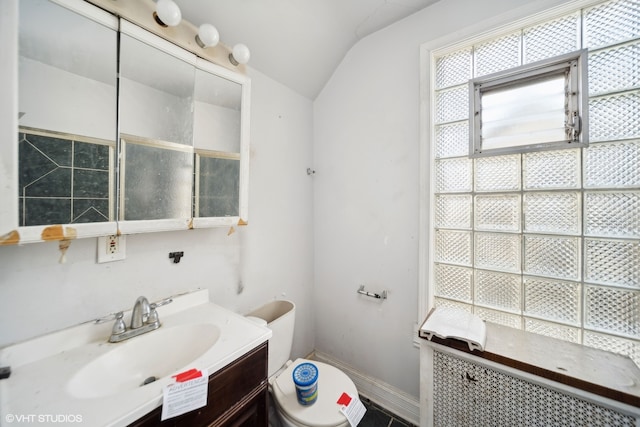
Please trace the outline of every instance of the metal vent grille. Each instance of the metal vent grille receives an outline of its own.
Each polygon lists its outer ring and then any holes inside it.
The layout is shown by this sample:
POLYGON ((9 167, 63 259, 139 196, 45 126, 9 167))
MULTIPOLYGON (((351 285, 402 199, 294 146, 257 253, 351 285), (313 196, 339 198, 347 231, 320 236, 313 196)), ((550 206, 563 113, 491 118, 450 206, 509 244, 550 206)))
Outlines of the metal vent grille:
POLYGON ((434 423, 435 427, 454 426, 538 426, 542 427, 553 426, 621 426, 636 427, 636 418, 592 403, 494 370, 450 355, 434 351, 434 423))

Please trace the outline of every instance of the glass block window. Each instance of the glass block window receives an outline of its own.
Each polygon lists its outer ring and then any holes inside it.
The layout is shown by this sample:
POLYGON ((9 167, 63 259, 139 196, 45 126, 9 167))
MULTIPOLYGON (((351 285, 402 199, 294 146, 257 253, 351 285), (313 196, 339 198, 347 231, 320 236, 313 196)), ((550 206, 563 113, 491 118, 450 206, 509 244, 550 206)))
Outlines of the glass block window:
POLYGON ((640 96, 640 4, 639 0, 615 0, 598 3, 514 30, 463 46, 432 51, 431 125, 432 216, 432 264, 430 268, 430 291, 434 306, 459 307, 492 322, 626 355, 640 365, 640 96), (589 146, 469 158, 469 80, 586 48, 588 76, 589 146))

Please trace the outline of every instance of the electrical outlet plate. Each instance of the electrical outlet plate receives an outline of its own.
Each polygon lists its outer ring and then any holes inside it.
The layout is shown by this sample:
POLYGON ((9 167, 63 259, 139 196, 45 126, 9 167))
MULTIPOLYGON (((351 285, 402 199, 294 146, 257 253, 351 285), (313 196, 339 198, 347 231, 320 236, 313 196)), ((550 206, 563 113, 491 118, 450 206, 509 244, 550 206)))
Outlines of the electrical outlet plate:
POLYGON ((103 263, 121 260, 124 260, 126 256, 126 240, 124 235, 111 235, 107 236, 102 236, 97 239, 97 263, 103 263))

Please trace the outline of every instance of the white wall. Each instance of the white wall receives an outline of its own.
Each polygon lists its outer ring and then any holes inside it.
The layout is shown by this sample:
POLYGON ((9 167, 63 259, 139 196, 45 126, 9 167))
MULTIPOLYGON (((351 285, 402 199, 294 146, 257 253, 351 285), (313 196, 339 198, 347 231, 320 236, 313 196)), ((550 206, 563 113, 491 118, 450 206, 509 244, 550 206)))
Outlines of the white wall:
POLYGON ((227 237, 228 229, 181 231, 127 236, 127 260, 105 264, 96 264, 96 239, 74 240, 68 250, 66 264, 60 264, 57 243, 37 243, 20 246, 0 246, 2 269, 0 276, 0 346, 70 326, 117 310, 130 309, 139 294, 154 300, 189 289, 208 288, 214 301, 237 312, 245 313, 271 299, 284 297, 292 299, 298 305, 294 357, 305 355, 313 350, 312 259, 312 183, 304 173, 312 158, 312 102, 289 89, 252 70, 251 170, 249 196, 249 224, 227 237), (179 264, 172 264, 167 252, 183 250, 186 254, 179 264))
MULTIPOLYGON (((419 352, 412 345, 414 323, 427 314, 418 312, 419 141, 420 75, 419 47, 423 43, 464 32, 469 26, 530 3, 526 0, 444 0, 360 41, 347 55, 314 103, 314 165, 316 170, 314 199, 316 338, 316 349, 328 353, 361 371, 417 397, 419 393, 419 352), (362 283, 371 291, 389 290, 388 300, 381 302, 357 295, 356 291, 362 283)), ((541 9, 563 1, 544 0, 528 7, 541 9)))

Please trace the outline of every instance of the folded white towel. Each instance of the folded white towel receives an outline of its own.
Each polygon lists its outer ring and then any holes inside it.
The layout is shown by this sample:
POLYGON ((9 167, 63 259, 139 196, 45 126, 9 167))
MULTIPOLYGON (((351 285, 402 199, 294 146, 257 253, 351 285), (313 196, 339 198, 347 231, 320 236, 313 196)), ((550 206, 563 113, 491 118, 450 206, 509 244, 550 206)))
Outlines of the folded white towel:
POLYGON ((466 341, 471 351, 476 350, 484 351, 486 340, 486 326, 483 320, 473 314, 461 309, 446 307, 440 307, 433 310, 422 325, 419 331, 420 336, 431 340, 434 335, 443 339, 451 338, 466 341))

